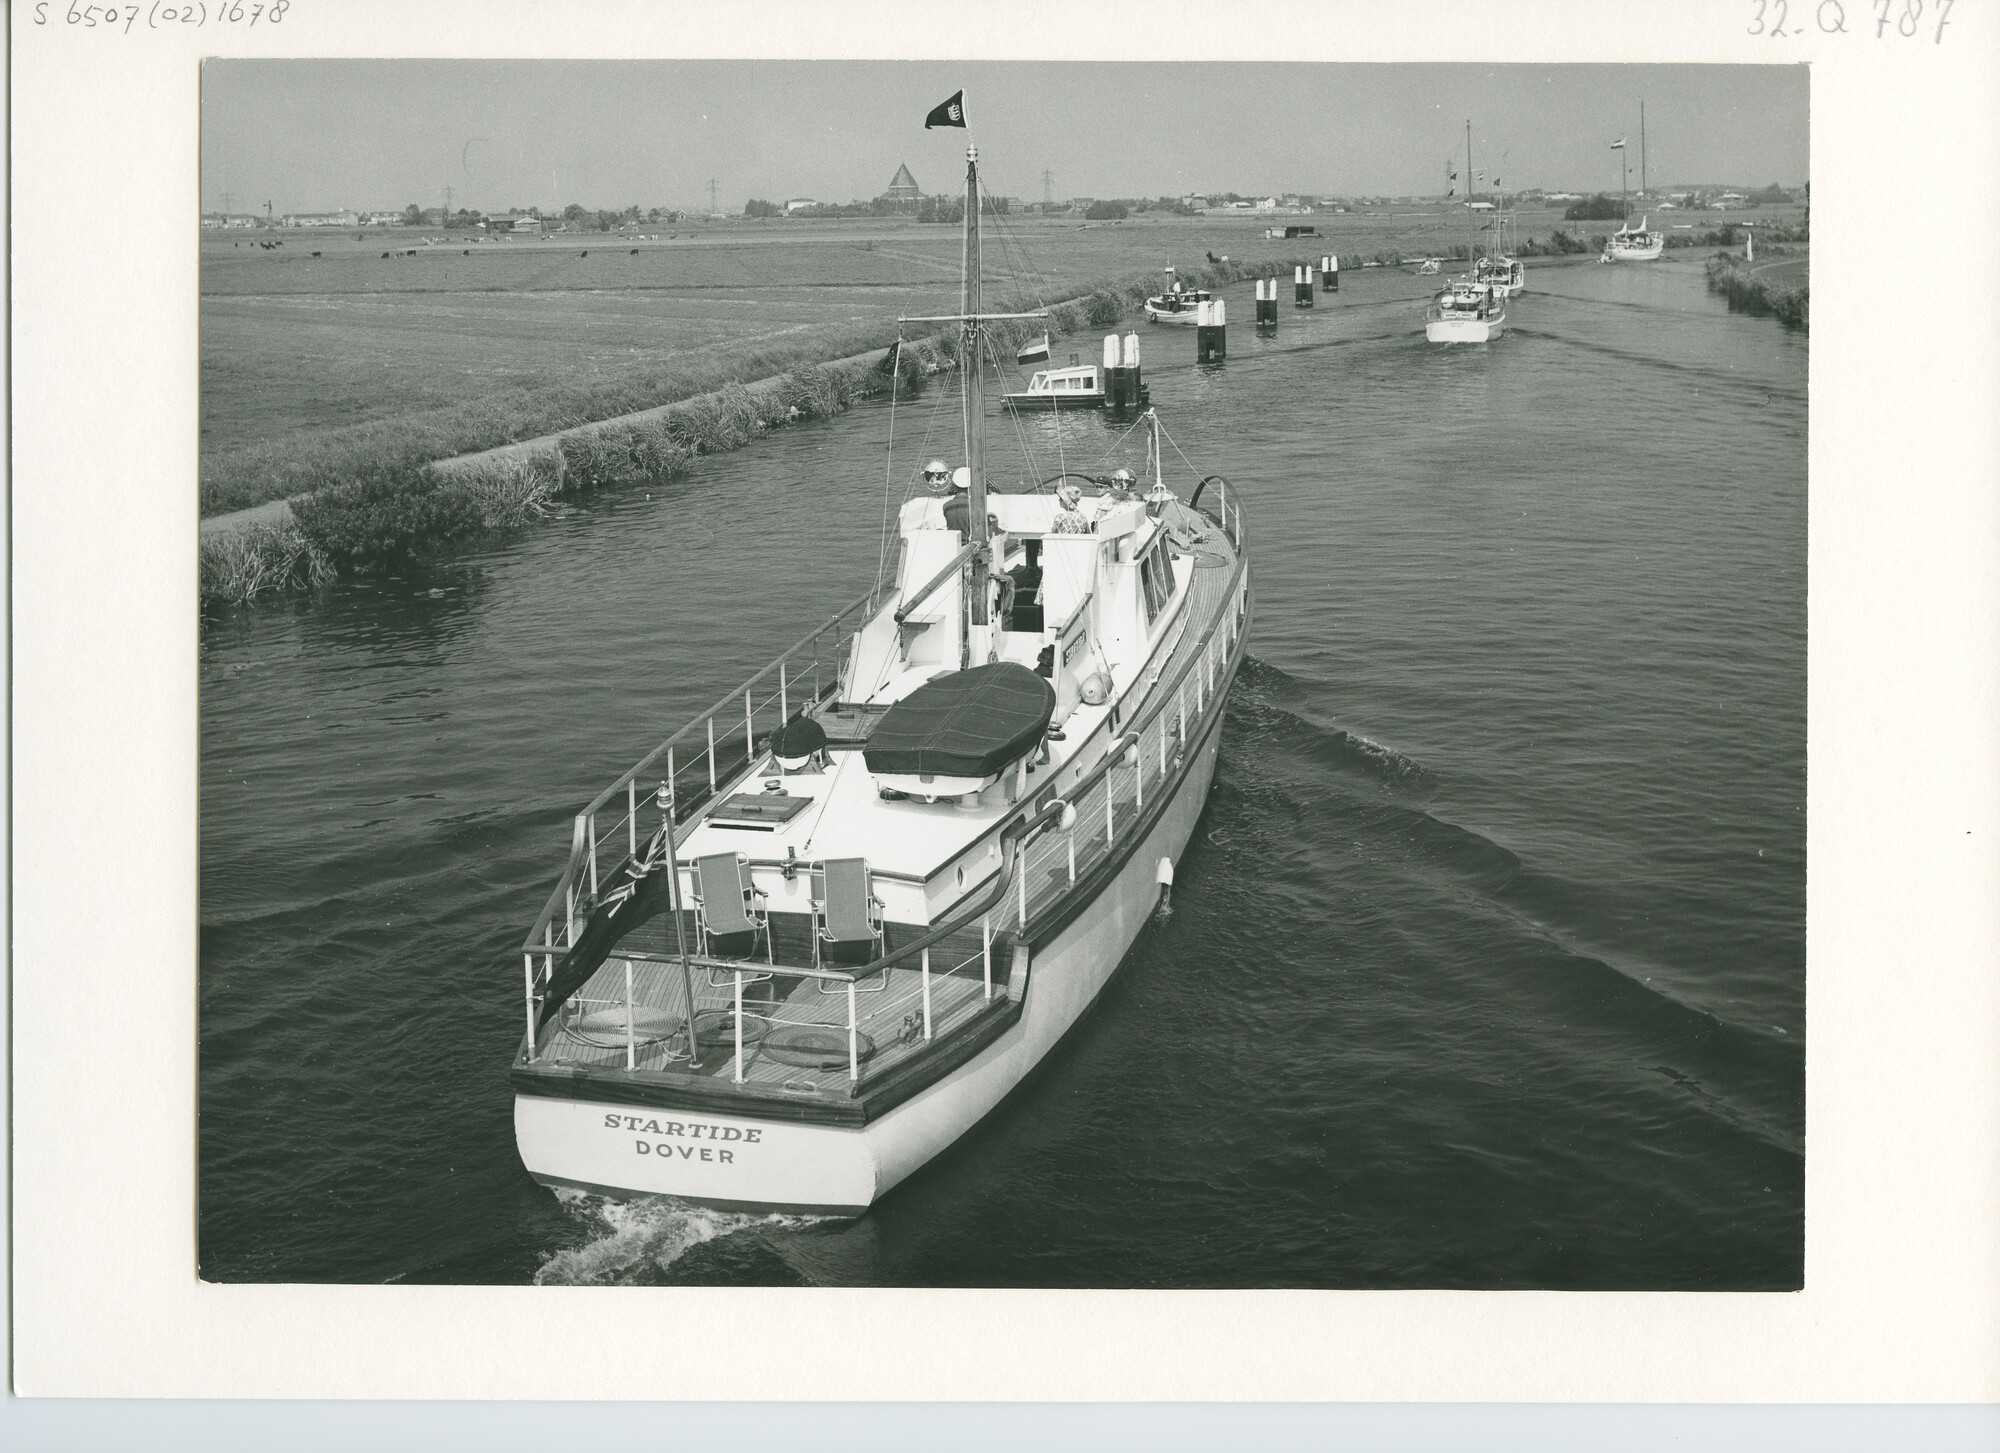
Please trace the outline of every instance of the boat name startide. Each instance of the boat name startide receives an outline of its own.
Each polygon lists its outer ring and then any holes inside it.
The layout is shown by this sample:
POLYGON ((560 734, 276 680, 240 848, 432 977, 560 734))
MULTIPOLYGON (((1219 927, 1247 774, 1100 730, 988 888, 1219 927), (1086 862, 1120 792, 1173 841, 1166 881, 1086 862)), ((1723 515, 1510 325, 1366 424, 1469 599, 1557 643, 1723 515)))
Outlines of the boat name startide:
POLYGON ((613 1114, 606 1114, 605 1127, 613 1130, 624 1129, 653 1135, 684 1136, 688 1138, 757 1143, 762 1137, 761 1128, 741 1128, 696 1122, 686 1122, 613 1114))

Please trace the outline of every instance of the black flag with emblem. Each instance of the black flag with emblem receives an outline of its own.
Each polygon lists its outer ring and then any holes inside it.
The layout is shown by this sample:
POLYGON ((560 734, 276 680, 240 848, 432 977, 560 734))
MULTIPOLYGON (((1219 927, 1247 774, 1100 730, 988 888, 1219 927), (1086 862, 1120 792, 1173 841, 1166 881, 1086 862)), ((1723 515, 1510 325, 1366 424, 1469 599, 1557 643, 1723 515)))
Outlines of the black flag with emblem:
POLYGON ((961 89, 946 101, 935 108, 926 116, 925 129, 942 126, 964 128, 966 124, 963 105, 963 93, 961 89))

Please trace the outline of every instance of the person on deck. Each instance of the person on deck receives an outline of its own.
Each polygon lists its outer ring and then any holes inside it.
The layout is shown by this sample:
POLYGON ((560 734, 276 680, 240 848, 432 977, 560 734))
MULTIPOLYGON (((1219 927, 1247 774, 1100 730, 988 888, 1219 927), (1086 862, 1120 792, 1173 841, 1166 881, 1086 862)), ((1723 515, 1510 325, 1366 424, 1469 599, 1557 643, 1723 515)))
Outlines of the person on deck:
POLYGON ((1092 532, 1092 523, 1079 507, 1081 499, 1081 491, 1075 484, 1064 483, 1057 490, 1057 507, 1052 520, 1050 532, 1056 534, 1087 534, 1092 532))
MULTIPOLYGON (((969 467, 962 466, 950 475, 951 496, 945 503, 943 513, 945 528, 958 531, 962 538, 970 538, 970 516, 969 495, 971 476, 969 467)), ((1000 534, 1000 528, 997 516, 988 512, 988 537, 1000 534)))
POLYGON ((1128 502, 1137 499, 1136 486, 1134 478, 1130 471, 1122 467, 1114 471, 1107 482, 1108 488, 1107 500, 1113 504, 1128 502))

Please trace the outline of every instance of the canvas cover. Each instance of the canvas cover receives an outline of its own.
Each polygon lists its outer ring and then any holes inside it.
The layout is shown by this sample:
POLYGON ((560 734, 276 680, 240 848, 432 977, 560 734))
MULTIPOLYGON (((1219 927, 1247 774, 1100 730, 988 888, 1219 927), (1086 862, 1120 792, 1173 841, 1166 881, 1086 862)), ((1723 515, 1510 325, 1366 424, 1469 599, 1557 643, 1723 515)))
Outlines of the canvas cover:
POLYGON ((930 681, 890 708, 871 733, 863 753, 870 772, 895 775, 979 778, 994 776, 1037 746, 1048 728, 1056 698, 1048 681, 1020 664, 999 662, 967 669, 930 681))

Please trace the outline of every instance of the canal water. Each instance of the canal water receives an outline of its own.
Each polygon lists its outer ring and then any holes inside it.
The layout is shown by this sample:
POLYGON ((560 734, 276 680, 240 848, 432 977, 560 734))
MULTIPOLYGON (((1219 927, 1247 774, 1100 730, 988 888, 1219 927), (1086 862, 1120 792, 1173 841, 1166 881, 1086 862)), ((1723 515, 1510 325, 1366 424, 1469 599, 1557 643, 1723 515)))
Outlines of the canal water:
MULTIPOLYGON (((907 471, 953 436, 937 394, 782 431, 664 485, 602 497, 492 549, 424 570, 228 612, 205 629, 201 657, 200 1268, 210 1280, 1225 1287, 1791 1288, 1803 1278, 1806 338, 1706 294, 1696 261, 1537 266, 1499 342, 1449 349, 1422 341, 1423 279, 1370 269, 1258 338, 1247 284, 1232 290, 1228 363, 1197 370, 1191 332, 1141 326, 1151 394, 1179 448, 1245 505, 1257 602, 1249 661, 1230 700, 1218 780, 1163 917, 1148 926, 1096 1012, 1040 1073, 975 1132, 855 1223, 767 1219, 551 1194, 515 1158, 506 1070, 520 1034, 519 942, 566 857, 570 814, 653 743, 871 582, 907 471)), ((1117 429, 1091 417, 1062 424, 1065 464, 1096 469, 1117 429)), ((996 420, 997 475, 1028 474, 996 420)), ((1054 424, 1024 426, 1046 464, 1054 424)))

